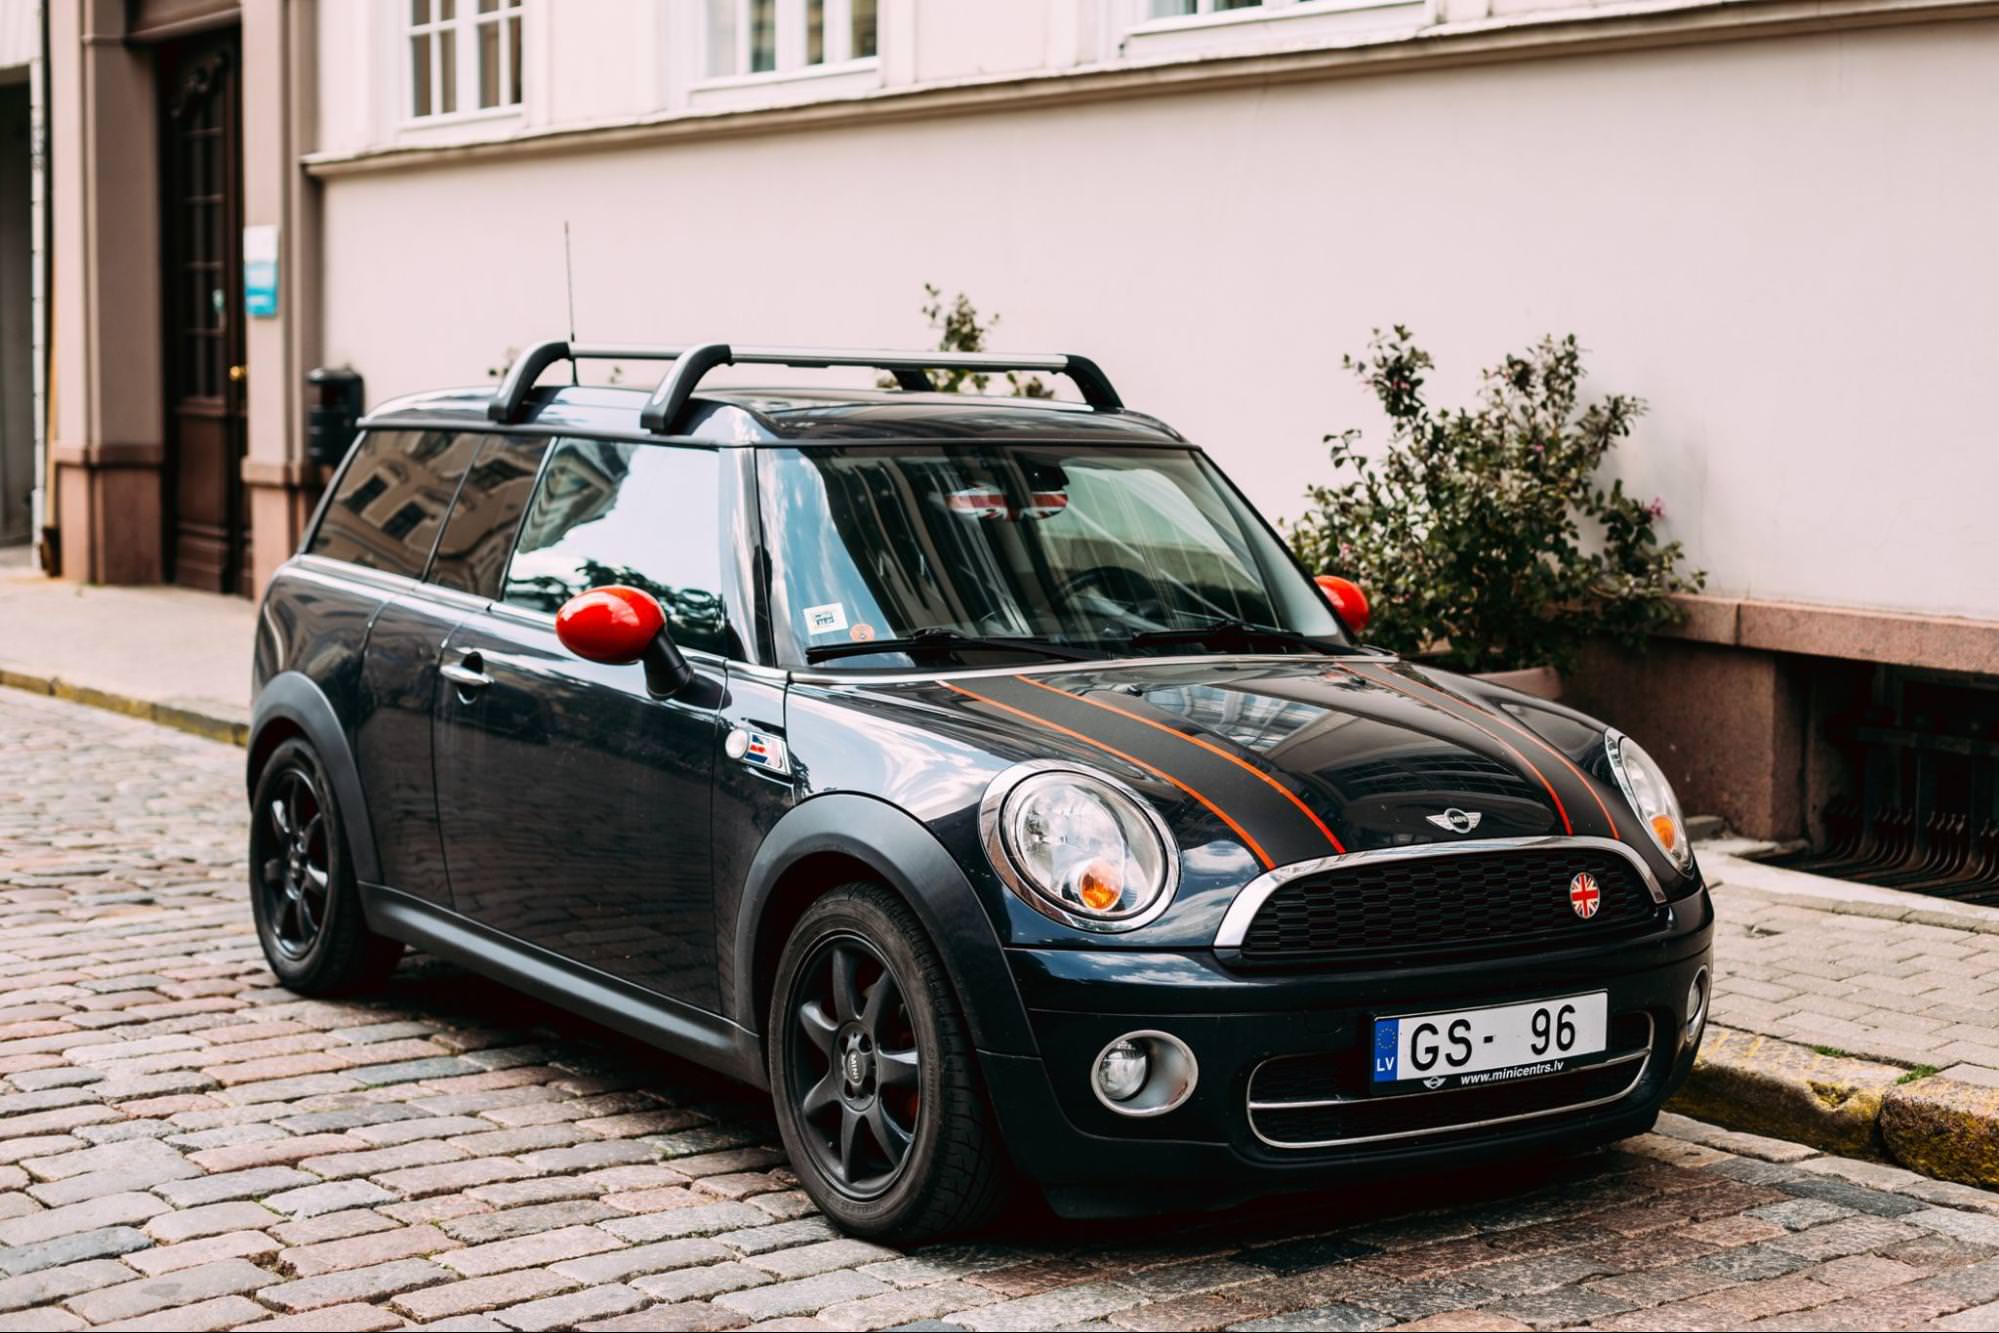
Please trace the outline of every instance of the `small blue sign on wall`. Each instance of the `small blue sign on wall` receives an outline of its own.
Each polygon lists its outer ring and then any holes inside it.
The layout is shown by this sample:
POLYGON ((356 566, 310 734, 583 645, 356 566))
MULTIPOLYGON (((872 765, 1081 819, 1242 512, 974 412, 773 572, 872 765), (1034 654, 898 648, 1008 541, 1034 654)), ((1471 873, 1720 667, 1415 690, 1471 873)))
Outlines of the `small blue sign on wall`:
POLYGON ((254 225, 243 228, 243 274, 244 306, 246 315, 259 318, 275 318, 279 312, 278 281, 278 251, 279 228, 275 225, 254 225))

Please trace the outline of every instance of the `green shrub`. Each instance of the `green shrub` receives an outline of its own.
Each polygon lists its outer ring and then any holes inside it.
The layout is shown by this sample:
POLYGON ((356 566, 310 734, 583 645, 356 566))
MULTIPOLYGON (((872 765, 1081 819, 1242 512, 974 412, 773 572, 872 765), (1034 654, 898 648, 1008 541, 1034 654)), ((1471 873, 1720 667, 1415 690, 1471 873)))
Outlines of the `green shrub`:
MULTIPOLYGON (((1001 320, 996 313, 982 324, 977 310, 962 291, 946 303, 939 288, 927 282, 924 286, 927 300, 920 310, 938 336, 937 351, 975 353, 987 351, 986 336, 1001 320)), ((984 393, 992 378, 990 374, 964 369, 943 369, 928 372, 939 391, 984 393)), ((1016 372, 1004 372, 1012 397, 1051 398, 1053 393, 1041 378, 1016 372)), ((883 388, 898 387, 893 376, 880 376, 876 383, 883 388)))
POLYGON ((1308 569, 1346 575, 1368 592, 1373 614, 1366 638, 1405 654, 1430 656, 1457 670, 1488 671, 1551 664, 1567 670, 1585 639, 1602 635, 1634 648, 1678 617, 1670 596, 1704 586, 1703 572, 1683 572, 1680 542, 1660 543, 1655 527, 1664 506, 1628 496, 1619 480, 1605 489, 1596 478, 1602 462, 1645 410, 1641 399, 1618 394, 1580 404, 1581 357, 1575 337, 1548 338, 1484 373, 1477 406, 1454 410, 1433 408, 1423 396, 1424 376, 1434 363, 1402 326, 1385 335, 1378 330, 1363 359, 1342 359, 1371 389, 1391 422, 1388 446, 1373 460, 1362 453, 1357 429, 1326 436, 1337 482, 1306 489, 1312 507, 1287 533, 1308 569))

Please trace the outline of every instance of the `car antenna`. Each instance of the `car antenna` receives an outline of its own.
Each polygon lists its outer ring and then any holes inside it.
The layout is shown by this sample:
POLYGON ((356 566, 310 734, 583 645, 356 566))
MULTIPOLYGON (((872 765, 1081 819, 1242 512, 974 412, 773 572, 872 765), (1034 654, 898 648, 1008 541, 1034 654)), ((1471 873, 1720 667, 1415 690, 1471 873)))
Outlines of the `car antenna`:
MULTIPOLYGON (((568 306, 568 317, 569 340, 573 349, 576 339, 576 323, 574 305, 574 285, 570 222, 565 218, 564 230, 565 277, 568 306)), ((577 359, 572 355, 570 359, 572 374, 572 386, 581 385, 577 359)))

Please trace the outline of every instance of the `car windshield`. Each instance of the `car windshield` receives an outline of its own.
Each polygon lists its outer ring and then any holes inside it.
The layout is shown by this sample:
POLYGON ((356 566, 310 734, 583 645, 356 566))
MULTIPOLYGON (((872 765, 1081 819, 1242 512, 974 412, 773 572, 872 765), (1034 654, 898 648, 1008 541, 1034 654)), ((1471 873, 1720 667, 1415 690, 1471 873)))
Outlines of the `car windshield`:
POLYGON ((865 668, 1141 653, 1336 652, 1348 648, 1338 621, 1272 532, 1196 450, 1085 445, 901 444, 761 450, 758 472, 766 543, 771 559, 773 622, 781 660, 865 668))

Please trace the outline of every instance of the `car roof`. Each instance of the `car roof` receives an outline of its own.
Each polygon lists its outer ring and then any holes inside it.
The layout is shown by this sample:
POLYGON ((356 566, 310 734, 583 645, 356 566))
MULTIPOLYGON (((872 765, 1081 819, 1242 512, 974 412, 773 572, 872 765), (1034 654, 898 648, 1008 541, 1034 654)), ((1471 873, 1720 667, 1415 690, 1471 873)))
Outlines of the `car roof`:
MULTIPOLYGON (((1186 445, 1185 437, 1158 418, 1127 410, 1103 412, 1082 404, 1054 400, 898 390, 767 388, 706 388, 691 400, 674 436, 653 435, 640 427, 639 414, 649 394, 633 387, 563 386, 533 389, 513 429, 543 433, 554 430, 625 436, 646 441, 738 445, 972 439, 1013 441, 1056 440, 1138 445, 1186 445)), ((380 404, 361 424, 372 427, 444 427, 500 429, 488 416, 495 392, 489 385, 412 394, 380 404)))

